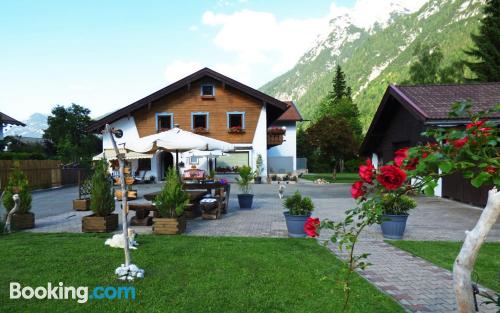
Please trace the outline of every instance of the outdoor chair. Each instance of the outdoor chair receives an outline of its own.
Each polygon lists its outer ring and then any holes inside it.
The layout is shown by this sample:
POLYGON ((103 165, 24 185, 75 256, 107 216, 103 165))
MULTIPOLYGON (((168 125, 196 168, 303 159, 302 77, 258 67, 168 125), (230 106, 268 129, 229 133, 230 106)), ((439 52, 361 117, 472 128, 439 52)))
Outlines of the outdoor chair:
POLYGON ((202 212, 202 217, 203 219, 214 220, 220 218, 221 212, 221 203, 220 198, 216 198, 210 197, 212 198, 203 198, 200 202, 200 208, 202 212))
POLYGON ((139 174, 134 176, 135 182, 138 184, 144 184, 146 181, 146 175, 147 171, 145 170, 141 171, 136 172, 136 174, 139 174), (141 174, 142 172, 142 176, 141 174))

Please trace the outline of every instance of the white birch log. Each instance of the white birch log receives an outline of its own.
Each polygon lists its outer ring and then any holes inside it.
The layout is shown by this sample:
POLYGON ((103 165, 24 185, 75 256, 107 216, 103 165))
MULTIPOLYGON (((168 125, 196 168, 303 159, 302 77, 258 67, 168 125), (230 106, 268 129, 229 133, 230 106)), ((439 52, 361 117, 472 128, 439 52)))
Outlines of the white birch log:
POLYGON ((6 217, 6 221, 4 227, 4 232, 6 233, 10 233, 11 231, 11 223, 12 215, 18 211, 20 207, 20 198, 18 194, 14 194, 13 197, 14 202, 14 206, 8 213, 6 217))
POLYGON ((489 191, 487 203, 475 227, 470 231, 466 231, 466 237, 460 252, 455 261, 453 268, 453 274, 454 288, 457 304, 458 312, 463 313, 470 313, 475 312, 474 301, 472 289, 471 273, 480 249, 488 234, 500 215, 500 193, 494 188, 489 191))
POLYGON ((119 162, 120 183, 121 187, 122 197, 122 232, 124 240, 124 246, 125 266, 128 267, 131 263, 130 251, 129 246, 127 213, 128 209, 127 194, 125 187, 124 168, 125 159, 125 155, 120 153, 115 140, 113 132, 109 124, 106 124, 106 132, 110 135, 112 144, 119 162))

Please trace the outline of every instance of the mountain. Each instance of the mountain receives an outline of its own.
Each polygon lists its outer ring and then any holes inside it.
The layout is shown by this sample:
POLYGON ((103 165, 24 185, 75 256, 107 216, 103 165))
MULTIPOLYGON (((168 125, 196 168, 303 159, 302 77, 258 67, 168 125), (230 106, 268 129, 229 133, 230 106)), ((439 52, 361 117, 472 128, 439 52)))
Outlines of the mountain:
POLYGON ((292 69, 261 87, 260 90, 283 100, 295 100, 305 118, 312 118, 319 103, 327 94, 331 88, 331 82, 337 62, 341 65, 347 77, 347 82, 352 88, 354 99, 360 109, 362 122, 366 130, 388 84, 397 84, 409 78, 408 69, 414 58, 412 54, 414 47, 417 42, 439 45, 444 56, 443 66, 447 66, 456 61, 464 58, 463 49, 472 45, 470 33, 477 30, 484 0, 429 0, 416 10, 410 10, 398 5, 392 6, 384 19, 380 19, 369 25, 362 25, 352 12, 347 12, 332 19, 329 24, 329 28, 324 34, 319 36, 315 43, 300 59, 292 69))
POLYGON ((4 136, 17 136, 38 138, 42 138, 43 134, 44 134, 44 130, 48 128, 47 120, 48 116, 38 113, 33 113, 28 120, 21 121, 27 125, 25 127, 19 126, 15 126, 7 127, 4 132, 4 136))

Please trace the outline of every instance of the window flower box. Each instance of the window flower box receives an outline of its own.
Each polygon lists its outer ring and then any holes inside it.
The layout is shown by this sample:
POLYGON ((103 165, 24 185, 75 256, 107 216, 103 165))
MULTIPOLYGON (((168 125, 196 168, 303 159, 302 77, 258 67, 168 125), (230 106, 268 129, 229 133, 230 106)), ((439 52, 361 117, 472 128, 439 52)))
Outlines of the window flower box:
POLYGON ((245 133, 245 129, 241 128, 243 127, 237 126, 235 127, 231 127, 228 129, 228 133, 237 134, 245 133))
POLYGON ((198 127, 194 129, 193 132, 197 134, 207 134, 209 132, 207 128, 202 127, 198 127))
POLYGON ((277 127, 269 127, 267 133, 270 135, 284 135, 286 133, 286 129, 285 128, 277 127))

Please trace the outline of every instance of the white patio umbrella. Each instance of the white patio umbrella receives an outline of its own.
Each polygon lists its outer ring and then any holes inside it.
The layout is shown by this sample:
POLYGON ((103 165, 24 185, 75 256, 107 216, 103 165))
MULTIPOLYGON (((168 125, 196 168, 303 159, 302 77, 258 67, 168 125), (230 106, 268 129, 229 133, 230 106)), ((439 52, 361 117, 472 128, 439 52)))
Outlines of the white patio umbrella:
POLYGON ((205 151, 209 150, 232 151, 234 150, 234 145, 226 142, 197 134, 177 128, 173 128, 173 129, 160 133, 147 136, 125 144, 125 149, 141 153, 146 153, 155 151, 159 149, 170 151, 179 151, 200 150, 205 151))
POLYGON ((234 145, 223 141, 199 135, 176 127, 167 131, 147 136, 134 141, 127 142, 124 149, 141 153, 150 153, 158 150, 162 150, 176 152, 176 166, 178 169, 178 152, 182 152, 192 150, 208 151, 213 150, 228 151, 232 151, 235 149, 234 145))

